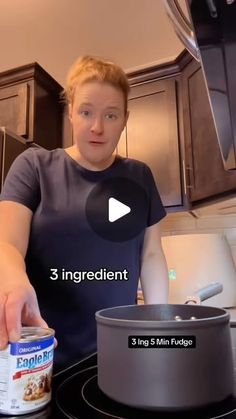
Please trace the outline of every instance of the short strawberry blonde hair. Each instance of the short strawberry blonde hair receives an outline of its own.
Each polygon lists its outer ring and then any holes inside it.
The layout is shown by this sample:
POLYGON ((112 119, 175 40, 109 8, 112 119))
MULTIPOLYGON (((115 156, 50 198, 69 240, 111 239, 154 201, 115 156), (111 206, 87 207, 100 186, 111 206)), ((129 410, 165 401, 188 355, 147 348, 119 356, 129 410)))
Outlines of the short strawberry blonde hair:
POLYGON ((69 71, 67 76, 66 83, 63 95, 66 100, 68 104, 73 104, 73 100, 76 87, 78 83, 83 83, 91 81, 95 81, 107 83, 118 89, 123 93, 124 98, 124 102, 125 114, 127 111, 127 106, 129 90, 130 90, 128 79, 125 73, 119 66, 112 62, 104 60, 100 58, 92 56, 87 55, 85 56, 81 56, 72 66, 69 71))

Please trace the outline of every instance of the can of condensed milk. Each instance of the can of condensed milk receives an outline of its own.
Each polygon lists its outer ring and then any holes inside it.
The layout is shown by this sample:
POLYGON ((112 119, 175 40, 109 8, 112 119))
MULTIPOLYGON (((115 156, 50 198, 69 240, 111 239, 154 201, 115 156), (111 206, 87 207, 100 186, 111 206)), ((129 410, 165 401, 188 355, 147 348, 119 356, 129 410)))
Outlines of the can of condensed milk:
POLYGON ((50 402, 51 398, 51 384, 53 363, 54 341, 54 329, 35 327, 23 327, 19 342, 9 343, 6 349, 0 351, 0 413, 14 415, 30 413, 40 409, 50 402))

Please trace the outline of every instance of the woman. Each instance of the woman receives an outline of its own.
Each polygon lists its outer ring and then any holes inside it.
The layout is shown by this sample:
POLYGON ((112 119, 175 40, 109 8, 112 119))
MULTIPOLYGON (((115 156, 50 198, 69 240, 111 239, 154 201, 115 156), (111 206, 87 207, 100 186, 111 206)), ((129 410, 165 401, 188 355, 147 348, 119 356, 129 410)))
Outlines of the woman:
MULTIPOLYGON (((168 286, 167 270, 160 239, 159 222, 165 215, 150 169, 144 164, 135 160, 120 157, 115 154, 117 144, 128 119, 127 100, 129 89, 128 81, 122 69, 113 63, 85 55, 76 62, 69 73, 65 90, 73 133, 74 146, 64 149, 48 150, 33 147, 21 154, 14 162, 7 176, 0 199, 0 347, 4 348, 8 341, 15 341, 20 338, 21 324, 55 328, 59 346, 55 352, 55 369, 59 370, 75 362, 96 350, 96 335, 95 312, 102 308, 135 303, 138 280, 140 276, 146 304, 167 302, 168 286), (109 180, 122 177, 132 182, 138 183, 147 196, 148 206, 136 234, 126 240, 108 239, 94 231, 89 220, 86 203, 95 187, 109 180), (124 272, 123 280, 96 280, 95 275, 101 272, 124 272)), ((95 205, 94 216, 99 218, 100 207, 95 205)), ((102 186, 99 194, 108 197, 102 186)))

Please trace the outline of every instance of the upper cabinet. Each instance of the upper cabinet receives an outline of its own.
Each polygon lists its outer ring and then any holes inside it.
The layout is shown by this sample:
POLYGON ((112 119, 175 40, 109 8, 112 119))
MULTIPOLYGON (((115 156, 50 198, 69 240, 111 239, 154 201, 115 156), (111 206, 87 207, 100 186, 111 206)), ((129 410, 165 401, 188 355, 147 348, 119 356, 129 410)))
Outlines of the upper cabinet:
POLYGON ((28 140, 16 135, 7 129, 5 128, 0 128, 0 192, 10 167, 17 156, 27 149, 33 143, 28 140))
POLYGON ((194 205, 203 203, 218 197, 218 198, 223 194, 236 191, 236 171, 226 171, 224 168, 217 136, 203 75, 200 65, 194 60, 192 60, 184 69, 182 73, 183 114, 185 150, 186 154, 185 159, 185 168, 186 184, 189 201, 194 205))
POLYGON ((164 205, 170 211, 194 208, 211 200, 219 199, 229 193, 236 191, 236 172, 228 172, 224 170, 215 128, 202 72, 200 65, 185 51, 174 62, 133 73, 128 75, 131 83, 131 92, 129 102, 130 114, 126 129, 123 133, 118 148, 120 154, 143 161, 148 164, 152 171, 164 205))
POLYGON ((118 147, 118 152, 129 157, 146 162, 151 169, 153 174, 164 205, 170 207, 182 205, 181 187, 179 157, 178 131, 176 97, 176 82, 173 78, 166 80, 158 80, 147 82, 143 82, 132 87, 129 102, 129 109, 130 113, 126 129, 123 134, 118 147))
POLYGON ((48 149, 58 148, 62 146, 62 106, 60 98, 62 88, 38 63, 34 63, 0 73, 0 125, 9 129, 16 134, 34 142, 48 149))

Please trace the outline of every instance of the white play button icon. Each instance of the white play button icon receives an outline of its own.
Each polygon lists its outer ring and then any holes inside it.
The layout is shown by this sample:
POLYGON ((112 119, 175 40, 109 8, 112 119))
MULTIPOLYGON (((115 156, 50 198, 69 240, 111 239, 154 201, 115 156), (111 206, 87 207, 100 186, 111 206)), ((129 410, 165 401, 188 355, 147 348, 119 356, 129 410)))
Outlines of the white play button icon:
POLYGON ((113 222, 130 213, 131 209, 130 207, 126 205, 114 198, 109 198, 108 203, 108 216, 109 222, 113 222))
POLYGON ((114 242, 122 242, 132 239, 146 230, 149 214, 149 197, 144 188, 134 181, 125 177, 109 177, 97 182, 95 186, 91 189, 86 202, 86 216, 91 229, 99 236, 106 240, 114 242))

